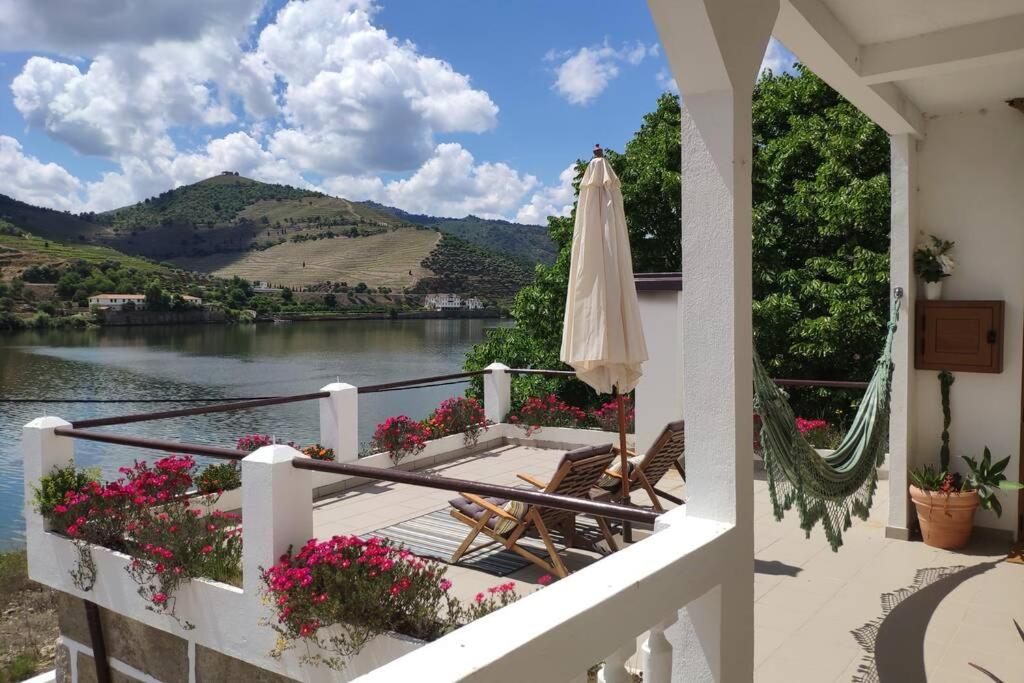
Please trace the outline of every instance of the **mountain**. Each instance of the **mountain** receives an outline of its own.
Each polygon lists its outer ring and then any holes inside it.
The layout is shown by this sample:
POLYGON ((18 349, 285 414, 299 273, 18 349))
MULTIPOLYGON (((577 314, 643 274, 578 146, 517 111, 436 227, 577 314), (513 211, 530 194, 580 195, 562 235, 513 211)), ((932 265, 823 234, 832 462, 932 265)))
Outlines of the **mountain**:
POLYGON ((503 252, 531 265, 539 263, 549 265, 554 262, 559 251, 548 235, 547 228, 543 226, 522 224, 501 220, 486 219, 471 215, 461 219, 436 217, 420 214, 412 214, 397 208, 387 206, 374 202, 362 202, 364 206, 392 215, 414 224, 432 227, 459 238, 469 243, 491 250, 503 252))
MULTIPOLYGON (((35 236, 84 245, 100 245, 128 254, 171 264, 184 270, 293 287, 339 283, 415 291, 438 291, 435 286, 504 303, 531 278, 536 260, 522 255, 530 249, 527 234, 515 235, 516 229, 537 227, 464 219, 452 227, 474 237, 464 241, 438 225, 448 225, 450 219, 437 219, 435 226, 409 220, 395 210, 347 200, 284 185, 263 183, 228 172, 220 175, 171 190, 132 205, 105 212, 75 215, 38 208, 0 196, 0 218, 35 236), (478 246, 489 223, 500 224, 491 248, 478 246)), ((543 245, 532 253, 544 257, 543 245)))

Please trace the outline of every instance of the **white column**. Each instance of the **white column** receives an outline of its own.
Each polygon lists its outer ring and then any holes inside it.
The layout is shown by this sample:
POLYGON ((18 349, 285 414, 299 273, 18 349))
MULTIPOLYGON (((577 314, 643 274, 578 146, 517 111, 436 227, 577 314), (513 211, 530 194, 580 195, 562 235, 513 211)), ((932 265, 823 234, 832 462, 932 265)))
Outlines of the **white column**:
POLYGON ((626 664, 636 651, 636 644, 635 639, 631 639, 628 643, 613 652, 606 657, 602 666, 597 675, 598 683, 632 683, 633 679, 632 675, 626 668, 626 664))
POLYGON ((283 444, 261 447, 242 460, 243 591, 257 597, 261 589, 261 568, 270 568, 291 545, 296 551, 312 537, 312 503, 311 472, 293 467, 291 459, 304 457, 296 450, 283 444))
POLYGON ((674 681, 750 681, 753 677, 753 529, 752 396, 751 157, 752 153, 751 92, 779 10, 779 0, 648 0, 682 98, 682 278, 683 411, 687 432, 688 515, 735 525, 728 534, 729 558, 721 564, 721 599, 698 599, 680 613, 680 625, 670 630, 675 660, 674 681))
POLYGON ((891 408, 889 436, 889 506, 886 536, 905 540, 909 538, 908 468, 914 465, 910 458, 912 443, 914 356, 912 341, 916 279, 913 268, 913 254, 917 241, 917 139, 908 134, 890 135, 891 165, 891 222, 890 277, 891 287, 903 287, 904 295, 900 303, 900 323, 894 339, 891 408))
POLYGON ((484 401, 485 419, 496 424, 501 423, 511 410, 511 375, 509 371, 509 367, 501 363, 491 363, 486 369, 490 373, 483 375, 484 401))
POLYGON ((335 451, 335 461, 342 462, 358 460, 359 447, 358 424, 358 392, 357 387, 344 383, 331 383, 320 390, 330 392, 330 397, 319 399, 320 425, 320 444, 335 451))
POLYGON ((42 477, 52 472, 54 468, 74 465, 74 444, 73 439, 56 435, 53 430, 57 427, 69 427, 70 423, 58 417, 40 417, 23 426, 21 445, 24 477, 24 514, 26 522, 26 534, 29 570, 29 577, 38 576, 34 568, 40 564, 51 564, 54 558, 43 555, 36 547, 36 543, 47 529, 47 524, 41 515, 35 510, 33 502, 35 488, 42 477))
POLYGON ((652 445, 667 423, 681 419, 683 412, 682 352, 680 343, 681 329, 681 297, 679 291, 641 291, 639 295, 640 313, 650 359, 644 364, 644 372, 636 389, 636 451, 642 453, 652 445))

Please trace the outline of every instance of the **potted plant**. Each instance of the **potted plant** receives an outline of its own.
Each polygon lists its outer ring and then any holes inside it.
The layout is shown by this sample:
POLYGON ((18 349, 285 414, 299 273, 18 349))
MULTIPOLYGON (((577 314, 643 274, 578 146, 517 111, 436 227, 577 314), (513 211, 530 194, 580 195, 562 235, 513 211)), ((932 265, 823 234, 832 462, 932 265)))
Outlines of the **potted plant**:
POLYGON ((931 234, 930 241, 920 245, 914 253, 914 263, 915 273, 925 282, 925 297, 929 300, 941 299, 942 281, 953 273, 956 265, 954 260, 949 253, 955 245, 953 241, 944 240, 931 234))
POLYGON ((1004 471, 1010 460, 1009 456, 995 463, 991 459, 991 451, 985 446, 982 458, 977 460, 968 456, 962 456, 970 471, 966 476, 927 466, 910 470, 911 479, 910 494, 915 505, 923 539, 927 545, 945 549, 954 549, 964 547, 970 540, 975 512, 978 506, 993 511, 997 516, 1001 516, 1002 506, 996 495, 996 489, 1017 490, 1023 487, 1020 483, 1007 481, 1004 471))

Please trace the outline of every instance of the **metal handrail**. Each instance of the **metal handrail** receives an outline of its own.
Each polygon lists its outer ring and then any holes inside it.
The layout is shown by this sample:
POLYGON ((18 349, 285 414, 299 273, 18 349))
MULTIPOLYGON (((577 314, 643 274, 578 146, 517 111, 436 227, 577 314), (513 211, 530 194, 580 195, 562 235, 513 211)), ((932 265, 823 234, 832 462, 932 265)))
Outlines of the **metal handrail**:
POLYGON ((490 374, 491 370, 483 369, 485 370, 470 371, 448 374, 410 380, 405 380, 382 384, 362 386, 358 387, 359 394, 380 392, 403 388, 415 388, 419 385, 428 385, 429 383, 442 381, 475 377, 490 374))
POLYGON ((575 376, 576 372, 572 370, 555 370, 545 369, 523 368, 515 368, 508 371, 510 374, 517 375, 537 375, 550 377, 571 376, 575 376))
POLYGON ((843 389, 866 389, 869 382, 853 381, 808 380, 798 379, 773 379, 776 385, 787 387, 817 387, 843 389))
POLYGON ((393 482, 463 493, 514 500, 534 505, 638 523, 653 523, 659 515, 655 511, 635 507, 518 488, 390 468, 386 469, 355 464, 324 461, 303 458, 292 460, 292 465, 299 469, 332 473, 393 482))
POLYGON ((244 458, 249 452, 235 449, 197 444, 186 443, 109 433, 84 430, 73 427, 65 427, 61 426, 54 429, 55 434, 66 437, 156 450, 168 452, 237 460, 244 458))
POLYGON ((72 426, 76 428, 86 428, 124 424, 188 416, 225 412, 325 398, 330 396, 329 392, 322 391, 310 393, 226 403, 207 406, 107 417, 73 421, 72 426))
MULTIPOLYGON (((393 482, 463 493, 497 497, 583 514, 640 523, 654 523, 659 513, 646 509, 543 492, 390 468, 386 469, 357 464, 319 461, 308 458, 296 458, 291 461, 295 468, 359 477, 372 480, 393 482)), ((176 442, 77 429, 72 427, 56 427, 53 432, 60 436, 170 452, 238 460, 248 456, 248 452, 235 449, 176 442)))

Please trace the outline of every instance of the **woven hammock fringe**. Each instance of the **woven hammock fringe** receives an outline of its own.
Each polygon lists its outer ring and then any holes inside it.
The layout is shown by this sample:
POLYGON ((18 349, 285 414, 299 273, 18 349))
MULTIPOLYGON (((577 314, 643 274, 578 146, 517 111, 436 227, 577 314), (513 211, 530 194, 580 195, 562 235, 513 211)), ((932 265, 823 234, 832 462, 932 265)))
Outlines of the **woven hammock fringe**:
POLYGON ((820 455, 797 430, 794 415, 785 394, 768 375, 756 353, 754 359, 754 410, 762 418, 761 441, 770 497, 776 519, 781 520, 786 512, 796 506, 802 528, 808 537, 816 524, 820 523, 833 550, 837 551, 843 542, 842 533, 852 526, 853 518, 867 520, 877 485, 879 469, 887 453, 891 390, 892 363, 891 356, 894 333, 898 324, 899 302, 894 300, 885 344, 871 380, 849 430, 835 451, 828 455, 820 455))

